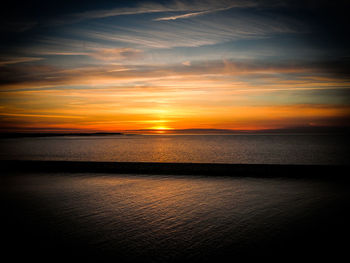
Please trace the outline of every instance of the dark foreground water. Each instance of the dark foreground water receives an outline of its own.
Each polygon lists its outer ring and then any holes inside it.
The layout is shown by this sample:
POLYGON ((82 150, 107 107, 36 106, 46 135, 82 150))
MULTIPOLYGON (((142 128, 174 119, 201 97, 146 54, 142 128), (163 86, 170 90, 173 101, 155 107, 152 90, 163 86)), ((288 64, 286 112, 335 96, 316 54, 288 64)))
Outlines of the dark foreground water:
POLYGON ((240 261, 253 258, 260 260, 266 258, 284 262, 290 259, 301 260, 329 259, 335 261, 347 254, 348 248, 349 226, 347 211, 349 204, 348 184, 334 184, 329 182, 282 178, 249 178, 182 176, 107 175, 99 174, 52 174, 9 174, 1 176, 2 228, 3 252, 10 254, 12 260, 21 258, 47 262, 57 259, 92 260, 98 261, 107 260, 118 262, 221 262, 225 257, 227 262, 240 261))
POLYGON ((81 161, 111 161, 134 162, 171 162, 228 163, 283 164, 349 164, 349 137, 343 135, 307 134, 288 135, 284 134, 277 135, 272 135, 130 135, 78 137, 80 136, 54 137, 30 138, 0 139, 0 159, 29 160, 58 160, 81 161))

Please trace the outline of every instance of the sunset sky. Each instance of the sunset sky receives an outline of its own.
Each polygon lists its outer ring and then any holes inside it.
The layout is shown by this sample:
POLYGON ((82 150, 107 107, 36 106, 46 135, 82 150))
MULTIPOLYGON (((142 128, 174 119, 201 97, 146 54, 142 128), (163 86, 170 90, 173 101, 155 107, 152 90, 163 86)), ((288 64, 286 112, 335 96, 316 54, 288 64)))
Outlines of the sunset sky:
POLYGON ((348 14, 349 5, 342 1, 260 1, 256 0, 156 1, 102 1, 62 1, 29 1, 24 5, 14 1, 12 6, 1 10, 0 27, 0 131, 117 131, 147 129, 233 129, 246 130, 317 126, 350 126, 350 50, 348 14))

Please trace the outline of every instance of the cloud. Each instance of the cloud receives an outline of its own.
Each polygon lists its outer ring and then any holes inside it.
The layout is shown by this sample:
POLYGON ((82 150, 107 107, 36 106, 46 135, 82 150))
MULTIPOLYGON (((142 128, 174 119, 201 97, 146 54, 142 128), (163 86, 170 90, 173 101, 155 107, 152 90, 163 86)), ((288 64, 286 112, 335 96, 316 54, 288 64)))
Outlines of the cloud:
POLYGON ((8 65, 13 64, 21 63, 30 62, 42 60, 45 58, 33 57, 0 57, 0 66, 8 65))
POLYGON ((112 24, 108 24, 101 28, 72 29, 70 33, 87 40, 99 43, 114 43, 117 45, 131 45, 138 48, 162 48, 185 47, 197 47, 207 45, 211 45, 243 39, 255 39, 267 37, 274 34, 289 33, 295 33, 300 27, 299 23, 286 22, 281 19, 278 21, 268 18, 255 15, 248 15, 238 14, 234 16, 222 16, 214 20, 207 20, 203 19, 194 21, 193 20, 179 21, 172 23, 167 23, 151 22, 141 25, 129 25, 121 27, 112 24))
MULTIPOLYGON (((97 65, 83 66, 76 68, 63 68, 46 65, 24 65, 18 64, 4 66, 0 73, 0 84, 2 90, 31 89, 39 89, 45 87, 57 87, 68 86, 81 88, 80 86, 90 87, 123 86, 135 87, 135 86, 180 87, 193 89, 202 88, 213 88, 244 89, 248 86, 257 88, 284 89, 296 89, 307 88, 314 89, 337 88, 349 88, 350 76, 344 73, 350 65, 342 63, 338 64, 333 61, 320 63, 300 61, 288 62, 270 62, 254 60, 237 61, 231 60, 213 60, 193 62, 186 61, 182 63, 166 65, 97 65)), ((123 54, 118 50, 113 54, 114 58, 134 56, 133 52, 123 54)), ((101 59, 109 54, 102 52, 101 59)))
POLYGON ((198 12, 190 13, 179 15, 167 17, 163 17, 155 19, 153 20, 156 21, 162 21, 173 20, 180 19, 189 18, 193 17, 210 13, 211 13, 216 11, 201 11, 203 12, 198 12))
POLYGON ((100 49, 94 52, 86 53, 90 56, 94 58, 99 60, 110 61, 129 60, 132 59, 140 58, 142 54, 142 51, 137 49, 129 48, 114 48, 112 49, 100 49))
MULTIPOLYGON (((195 12, 179 15, 163 17, 155 19, 153 20, 156 21, 163 21, 181 19, 191 18, 193 17, 207 14, 216 12, 223 11, 231 9, 235 7, 237 7, 237 5, 232 5, 232 6, 221 8, 209 10, 199 12, 195 12)), ((245 7, 249 6, 248 4, 247 6, 243 6, 245 7)))
MULTIPOLYGON (((24 49, 25 52, 31 54, 39 56, 84 56, 91 57, 98 60, 105 61, 115 61, 132 60, 140 58, 143 56, 143 51, 139 49, 127 47, 113 47, 100 44, 95 42, 78 40, 65 38, 56 38, 44 38, 40 41, 41 43, 33 46, 29 46, 24 49)), ((18 60, 10 57, 7 62, 2 62, 0 57, 0 64, 9 64, 13 60, 14 62, 18 60)), ((31 59, 34 61, 36 58, 23 58, 23 62, 26 59, 30 60, 31 59)))
MULTIPOLYGON (((189 1, 169 1, 165 4, 152 2, 141 3, 133 7, 121 7, 117 8, 88 11, 67 15, 58 19, 53 20, 52 23, 57 24, 63 24, 70 23, 79 22, 83 20, 96 19, 118 16, 130 15, 149 14, 154 13, 177 12, 198 12, 203 14, 206 13, 219 11, 221 8, 222 10, 229 9, 235 7, 248 7, 255 6, 257 3, 253 0, 248 0, 244 1, 240 0, 223 0, 189 1), (214 10, 216 11, 209 11, 214 10)), ((160 18, 159 20, 172 20, 164 18, 165 19, 160 18)), ((186 17, 186 14, 182 16, 186 17)), ((183 18, 185 17, 178 17, 183 18)))
POLYGON ((21 20, 13 21, 9 20, 7 21, 1 21, 0 26, 0 32, 12 32, 21 33, 31 29, 35 27, 38 23, 33 21, 25 21, 21 20))
POLYGON ((87 11, 68 15, 51 21, 51 23, 56 24, 63 24, 79 22, 85 20, 94 19, 98 19, 116 16, 130 15, 134 15, 150 13, 170 12, 179 11, 186 11, 189 9, 188 5, 182 4, 176 4, 176 1, 166 5, 155 3, 150 2, 148 3, 141 4, 135 7, 126 7, 116 8, 105 10, 102 9, 100 10, 87 11))

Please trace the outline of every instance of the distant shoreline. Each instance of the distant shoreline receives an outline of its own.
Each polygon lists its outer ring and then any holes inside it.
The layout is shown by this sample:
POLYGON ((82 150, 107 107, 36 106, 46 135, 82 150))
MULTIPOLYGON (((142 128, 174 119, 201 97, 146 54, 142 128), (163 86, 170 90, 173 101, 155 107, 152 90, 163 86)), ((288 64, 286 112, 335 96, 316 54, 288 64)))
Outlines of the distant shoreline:
POLYGON ((219 129, 170 129, 166 130, 148 129, 128 130, 124 130, 117 132, 69 132, 33 132, 0 132, 0 138, 11 138, 34 137, 52 137, 75 136, 103 136, 126 135, 264 135, 295 134, 323 134, 346 135, 350 135, 350 127, 329 127, 325 126, 323 127, 297 127, 291 128, 271 129, 249 130, 241 130, 219 129))
POLYGON ((101 136, 120 135, 125 135, 122 133, 109 133, 100 132, 96 133, 0 133, 0 138, 13 138, 32 137, 54 137, 73 136, 101 136))
POLYGON ((45 161, 23 160, 1 160, 0 163, 3 172, 52 172, 75 173, 87 173, 130 174, 167 175, 197 175, 241 177, 256 177, 267 178, 271 177, 290 178, 305 178, 338 180, 349 180, 349 176, 346 176, 350 167, 349 165, 291 165, 269 164, 237 164, 215 163, 168 163, 146 162, 110 162, 66 161, 45 161))

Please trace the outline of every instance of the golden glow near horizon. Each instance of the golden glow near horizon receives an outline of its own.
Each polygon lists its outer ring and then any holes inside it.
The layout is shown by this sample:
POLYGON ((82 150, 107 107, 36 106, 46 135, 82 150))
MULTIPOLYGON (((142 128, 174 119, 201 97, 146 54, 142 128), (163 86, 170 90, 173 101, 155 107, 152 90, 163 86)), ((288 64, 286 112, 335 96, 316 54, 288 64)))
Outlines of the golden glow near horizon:
POLYGON ((175 3, 164 5, 156 2, 132 7, 116 7, 111 13, 103 9, 66 17, 62 25, 55 20, 47 24, 55 29, 52 34, 42 32, 24 46, 19 46, 0 57, 0 131, 100 131, 153 130, 159 133, 175 129, 229 129, 246 130, 312 126, 345 126, 349 124, 350 114, 349 92, 350 80, 344 69, 344 63, 334 64, 335 56, 329 61, 320 61, 324 53, 330 54, 326 47, 315 48, 300 40, 304 28, 301 21, 296 22, 291 19, 278 22, 249 13, 249 5, 242 11, 239 7, 243 3, 235 1, 237 8, 227 8, 226 1, 208 1, 204 4, 183 2, 181 10, 175 3), (158 11, 153 13, 155 4, 158 11))
MULTIPOLYGON (((117 75, 112 79, 94 78, 94 85, 98 85, 100 79, 102 87, 81 90, 73 88, 57 88, 52 82, 50 88, 41 88, 35 83, 25 83, 20 87, 12 87, 7 84, 7 90, 2 92, 2 107, 0 108, 2 119, 15 127, 27 128, 52 129, 72 129, 92 131, 114 131, 144 129, 164 130, 171 129, 207 128, 240 129, 262 129, 314 125, 332 125, 332 121, 346 118, 350 113, 350 106, 317 102, 313 102, 317 92, 321 93, 342 89, 336 79, 329 80, 322 82, 317 86, 315 81, 303 80, 301 88, 300 80, 286 82, 274 78, 272 84, 250 84, 225 78, 231 77, 230 72, 220 73, 208 77, 203 76, 189 77, 185 74, 181 75, 176 73, 176 79, 171 80, 152 77, 148 82, 146 87, 124 86, 119 87, 107 86, 103 84, 110 80, 110 85, 120 82, 117 75)), ((59 85, 74 86, 74 80, 69 79, 59 85)), ((275 74, 275 69, 269 74, 275 74)), ((130 82, 135 81, 131 77, 130 82)), ((239 76, 238 72, 233 75, 239 76)))

